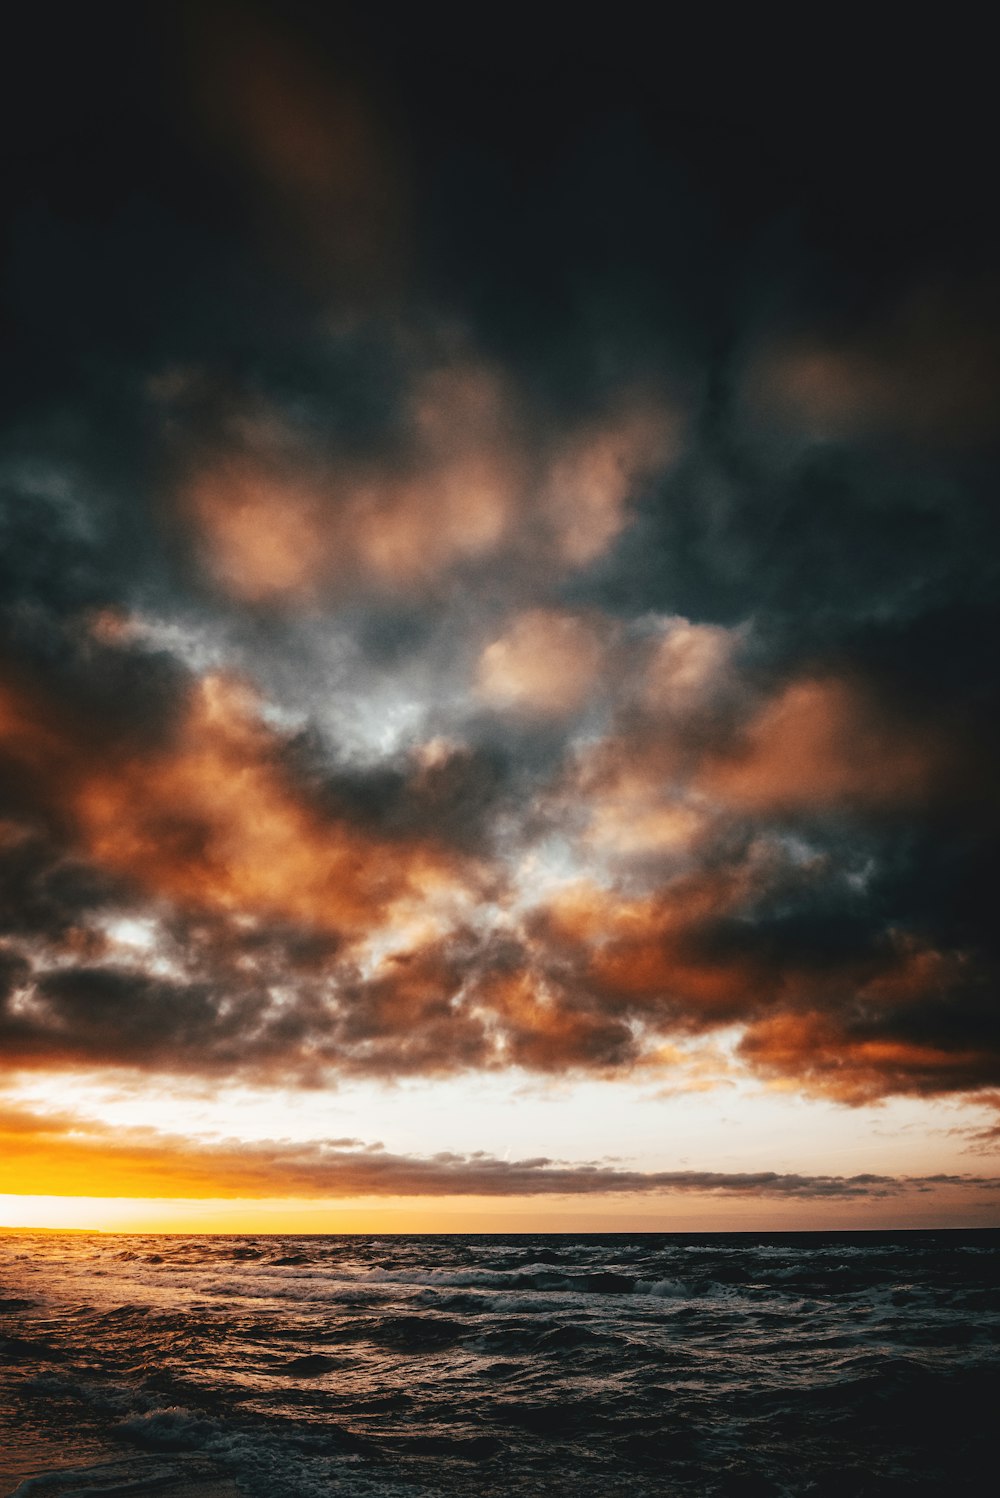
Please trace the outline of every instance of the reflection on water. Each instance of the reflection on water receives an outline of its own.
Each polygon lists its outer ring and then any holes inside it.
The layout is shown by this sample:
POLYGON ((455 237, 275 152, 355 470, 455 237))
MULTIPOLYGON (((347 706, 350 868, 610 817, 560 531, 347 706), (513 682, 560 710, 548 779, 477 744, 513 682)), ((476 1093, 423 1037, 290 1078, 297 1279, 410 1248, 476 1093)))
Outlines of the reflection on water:
POLYGON ((91 1475, 21 1489, 51 1495, 78 1491, 237 1492, 251 1498, 432 1493, 825 1495, 930 1494, 976 1491, 995 1416, 1000 1320, 1000 1233, 379 1237, 261 1237, 15 1236, 0 1238, 0 1426, 0 1495, 12 1493, 27 1474, 91 1465, 91 1475))

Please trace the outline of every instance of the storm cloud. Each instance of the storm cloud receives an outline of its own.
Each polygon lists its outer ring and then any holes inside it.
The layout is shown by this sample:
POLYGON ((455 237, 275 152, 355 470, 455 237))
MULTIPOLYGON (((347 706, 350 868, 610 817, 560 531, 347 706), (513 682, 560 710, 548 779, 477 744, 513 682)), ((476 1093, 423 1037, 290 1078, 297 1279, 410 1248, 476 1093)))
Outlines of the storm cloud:
MULTIPOLYGON (((995 249, 967 141, 983 124, 977 95, 932 131, 917 99, 858 68, 848 121, 833 77, 747 79, 680 35, 691 70, 580 29, 567 51, 554 27, 478 50, 461 22, 397 16, 378 35, 361 13, 220 4, 146 16, 108 11, 87 34, 22 21, 21 76, 8 97, 8 369, 0 473, 0 1038, 6 1070, 89 1067, 322 1085, 330 1077, 498 1071, 669 1074, 678 1043, 737 1029, 736 1062, 751 1074, 854 1104, 889 1096, 993 1095, 1000 1084, 999 950, 991 887, 998 837, 996 386, 1000 341, 995 249), (44 77, 61 94, 60 116, 14 128, 44 77)), ((554 1165, 411 1164, 395 1161, 392 1189, 616 1190, 687 1189, 679 1177, 573 1176, 554 1165)), ((778 1177, 723 1189, 842 1195, 887 1184, 778 1177)), ((337 1159, 343 1177, 377 1190, 378 1158, 337 1159)), ((302 1189, 334 1168, 315 1159, 291 1170, 302 1189)))

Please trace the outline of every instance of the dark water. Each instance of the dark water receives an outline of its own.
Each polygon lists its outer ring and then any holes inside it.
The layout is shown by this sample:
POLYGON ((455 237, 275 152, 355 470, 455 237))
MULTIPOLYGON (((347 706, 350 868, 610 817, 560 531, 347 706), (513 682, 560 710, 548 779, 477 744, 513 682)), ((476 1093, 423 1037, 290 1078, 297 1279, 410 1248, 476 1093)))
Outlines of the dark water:
MULTIPOLYGON (((115 1491, 155 1489, 158 1475, 213 1471, 249 1498, 432 1493, 500 1494, 853 1495, 949 1494, 994 1491, 1000 1360, 1000 1232, 928 1232, 907 1234, 350 1237, 6 1237, 0 1245, 0 1494, 11 1493, 28 1473, 97 1464, 59 1492, 115 1491)), ((25 1480, 23 1493, 54 1490, 25 1480)))

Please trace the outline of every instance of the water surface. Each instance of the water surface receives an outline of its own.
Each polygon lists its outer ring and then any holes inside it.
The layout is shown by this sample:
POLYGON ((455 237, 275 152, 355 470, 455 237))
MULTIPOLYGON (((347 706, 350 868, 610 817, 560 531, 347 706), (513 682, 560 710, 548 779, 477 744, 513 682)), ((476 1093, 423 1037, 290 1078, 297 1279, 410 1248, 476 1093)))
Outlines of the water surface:
POLYGON ((246 1498, 427 1494, 678 1495, 924 1495, 980 1492, 995 1467, 1000 1325, 1000 1232, 919 1233, 411 1236, 12 1236, 0 1238, 0 1498, 12 1493, 155 1491, 158 1482, 213 1473, 246 1498), (62 1468, 89 1474, 40 1485, 33 1478, 62 1468))

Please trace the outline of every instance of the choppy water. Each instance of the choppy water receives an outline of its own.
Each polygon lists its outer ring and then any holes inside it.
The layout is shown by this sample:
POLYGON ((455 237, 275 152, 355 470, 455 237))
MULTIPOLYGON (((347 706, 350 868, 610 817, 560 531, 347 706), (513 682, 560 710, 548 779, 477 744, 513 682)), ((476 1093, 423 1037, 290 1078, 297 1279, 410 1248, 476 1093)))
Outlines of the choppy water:
POLYGON ((218 1472, 249 1498, 430 1493, 594 1495, 910 1495, 989 1491, 995 1474, 1000 1358, 1000 1232, 910 1234, 314 1237, 0 1237, 0 1494, 55 1491, 26 1477, 61 1466, 92 1469, 58 1491, 151 1491, 167 1472, 218 1472))

